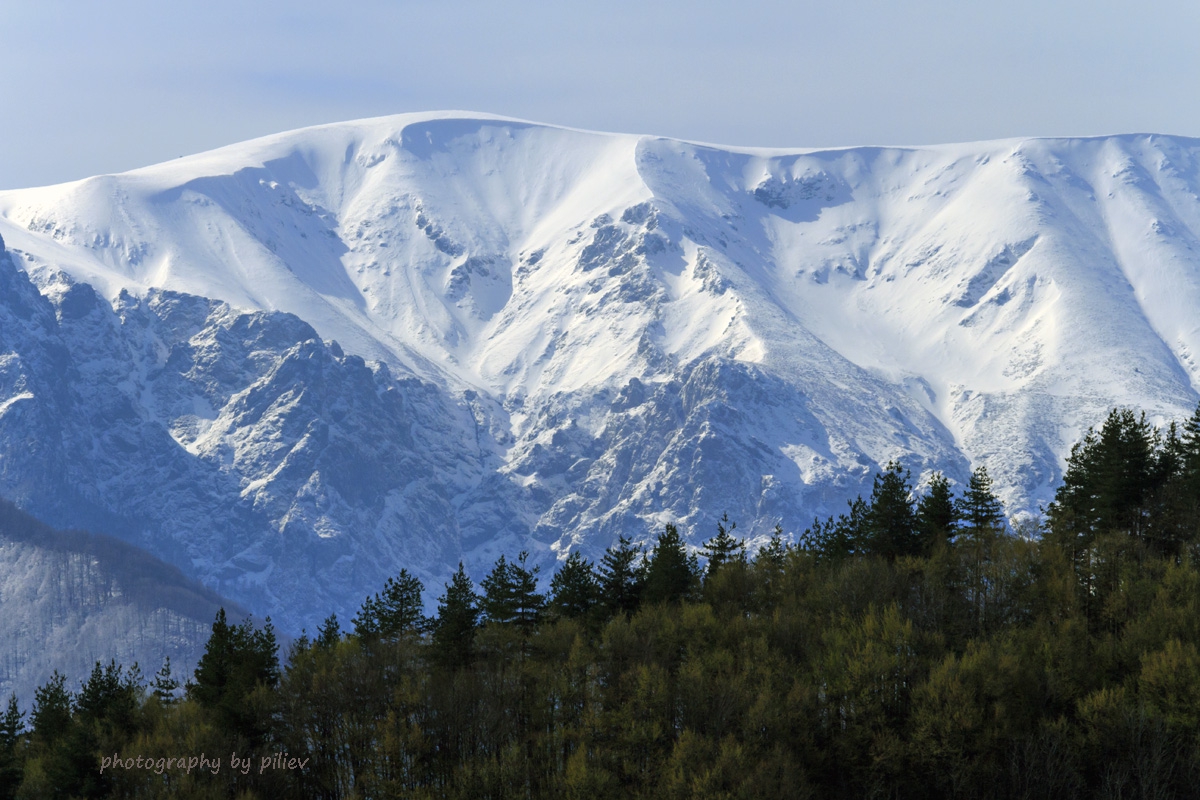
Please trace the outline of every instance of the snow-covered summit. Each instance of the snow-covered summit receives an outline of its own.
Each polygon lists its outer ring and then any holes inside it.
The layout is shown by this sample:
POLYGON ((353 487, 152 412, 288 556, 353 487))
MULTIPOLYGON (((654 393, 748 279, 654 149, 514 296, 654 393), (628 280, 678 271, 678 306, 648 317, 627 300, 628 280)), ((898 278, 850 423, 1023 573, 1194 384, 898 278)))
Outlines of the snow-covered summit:
MULTIPOLYGON (((771 150, 719 147, 646 136, 591 133, 484 115, 452 113, 403 115, 293 131, 126 173, 57 186, 0 193, 0 231, 19 264, 55 303, 73 282, 89 283, 110 302, 165 291, 197 295, 249 312, 290 312, 344 348, 436 389, 467 423, 473 466, 444 481, 455 522, 437 549, 437 564, 459 552, 481 562, 518 541, 549 557, 578 545, 595 552, 620 532, 642 533, 670 518, 701 538, 726 509, 754 534, 781 522, 793 532, 867 487, 878 465, 899 457, 918 474, 938 467, 961 481, 974 463, 988 465, 1011 512, 1031 512, 1049 498, 1071 443, 1114 404, 1134 404, 1163 419, 1188 413, 1197 400, 1200 336, 1200 141, 1151 135, 1014 140, 928 147, 771 150), (485 495, 509 498, 485 514, 473 499, 485 495)), ((223 448, 250 446, 233 420, 183 444, 220 471, 223 448)), ((249 471, 238 478, 243 493, 260 494, 273 473, 249 471)), ((356 536, 332 511, 311 535, 356 536)), ((410 535, 373 517, 380 540, 410 535)), ((157 409, 146 417, 174 431, 180 426, 157 409)))

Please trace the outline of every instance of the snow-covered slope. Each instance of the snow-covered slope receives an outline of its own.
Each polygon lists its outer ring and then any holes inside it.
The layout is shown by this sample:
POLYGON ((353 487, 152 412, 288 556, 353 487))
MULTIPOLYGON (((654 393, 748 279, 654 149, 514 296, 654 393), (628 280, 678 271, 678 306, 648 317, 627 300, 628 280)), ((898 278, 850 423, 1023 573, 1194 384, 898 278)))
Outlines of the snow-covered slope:
MULTIPOLYGON (((987 464, 1011 513, 1031 513, 1050 497, 1071 443, 1114 404, 1134 404, 1161 418, 1183 416, 1195 405, 1200 352, 1200 141, 1158 136, 1006 141, 936 147, 771 151, 715 147, 649 137, 590 133, 479 115, 427 114, 382 118, 291 132, 116 176, 0 194, 0 236, 46 297, 58 341, 82 375, 105 372, 142 436, 125 451, 97 444, 89 477, 121 495, 97 497, 95 515, 143 519, 140 539, 261 612, 311 625, 323 608, 351 610, 378 577, 406 565, 435 582, 462 556, 477 572, 497 554, 527 547, 544 563, 578 545, 593 556, 621 532, 644 537, 665 520, 679 521, 695 542, 712 534, 712 519, 726 511, 754 536, 781 522, 792 533, 866 488, 879 465, 898 457, 918 475, 938 467, 960 481, 974 464, 987 464), (179 498, 210 497, 203 513, 155 515, 143 454, 150 437, 180 466, 179 498), (72 316, 83 282, 100 294, 91 329, 72 316), (102 329, 124 343, 98 356, 102 329), (266 346, 246 334, 258 325, 273 331, 266 346), (389 365, 366 366, 346 352, 389 365)), ((56 502, 37 494, 59 474, 54 458, 8 449, 1 429, 0 491, 36 510, 56 502)), ((0 429, 32 391, 0 381, 0 429)))
POLYGON ((111 658, 128 668, 137 662, 149 677, 170 657, 173 676, 184 682, 202 654, 218 607, 224 607, 231 618, 241 621, 245 611, 180 574, 179 570, 118 539, 75 531, 56 531, 0 500, 0 669, 0 698, 15 693, 24 709, 32 703, 35 691, 56 669, 68 678, 68 687, 76 690, 97 660, 107 664, 111 658))

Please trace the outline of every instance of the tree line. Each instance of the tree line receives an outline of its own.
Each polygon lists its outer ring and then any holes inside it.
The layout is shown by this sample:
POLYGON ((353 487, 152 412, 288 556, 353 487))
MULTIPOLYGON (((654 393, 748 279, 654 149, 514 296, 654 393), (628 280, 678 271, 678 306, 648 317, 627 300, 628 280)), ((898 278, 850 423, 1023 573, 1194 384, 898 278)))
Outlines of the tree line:
POLYGON ((404 570, 364 602, 345 631, 335 615, 291 645, 282 664, 271 625, 231 624, 221 611, 197 670, 182 687, 166 665, 148 681, 136 670, 98 664, 76 692, 57 674, 37 691, 28 720, 13 697, 0 721, 0 797, 474 798, 1147 797, 1193 796, 1200 781, 1200 412, 1159 431, 1133 410, 1116 409, 1073 448, 1061 483, 1039 529, 1011 530, 983 467, 959 491, 937 473, 919 493, 902 465, 890 463, 843 515, 814 522, 791 544, 780 531, 753 554, 726 516, 700 550, 689 552, 675 526, 666 525, 647 549, 621 537, 596 563, 571 553, 545 587, 524 553, 499 559, 477 585, 460 565, 427 617, 420 582, 404 570), (308 758, 304 769, 192 771, 100 768, 105 756, 187 757, 202 754, 308 758))

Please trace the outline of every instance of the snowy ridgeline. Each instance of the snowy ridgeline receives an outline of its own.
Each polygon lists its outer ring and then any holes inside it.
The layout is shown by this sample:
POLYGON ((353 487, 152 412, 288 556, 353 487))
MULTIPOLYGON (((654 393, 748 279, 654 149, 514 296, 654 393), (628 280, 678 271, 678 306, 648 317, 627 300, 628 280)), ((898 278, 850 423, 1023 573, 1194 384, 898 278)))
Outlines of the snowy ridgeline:
POLYGON ((0 193, 0 228, 12 257, 0 257, 0 493, 55 524, 104 531, 138 544, 294 633, 335 611, 344 619, 403 566, 424 579, 431 600, 460 558, 478 578, 497 556, 527 549, 547 569, 574 548, 594 558, 621 533, 643 541, 671 520, 696 545, 726 511, 753 540, 780 524, 794 535, 816 516, 839 513, 889 459, 899 459, 921 478, 938 468, 961 483, 974 465, 986 464, 1011 515, 1033 515, 1051 496, 1072 443, 1117 403, 1145 408, 1158 420, 1183 417, 1195 407, 1200 333, 1200 142, 1155 136, 784 152, 712 147, 649 137, 596 134, 483 116, 408 115, 295 131, 132 172, 53 187, 0 193))
POLYGON ((170 657, 173 675, 185 680, 200 656, 217 609, 223 605, 236 617, 242 610, 186 578, 178 570, 123 542, 104 536, 51 529, 6 503, 0 503, 0 662, 0 698, 15 692, 24 709, 29 707, 36 689, 57 669, 68 677, 68 686, 76 688, 97 660, 107 663, 111 658, 127 667, 137 662, 148 678, 170 657))

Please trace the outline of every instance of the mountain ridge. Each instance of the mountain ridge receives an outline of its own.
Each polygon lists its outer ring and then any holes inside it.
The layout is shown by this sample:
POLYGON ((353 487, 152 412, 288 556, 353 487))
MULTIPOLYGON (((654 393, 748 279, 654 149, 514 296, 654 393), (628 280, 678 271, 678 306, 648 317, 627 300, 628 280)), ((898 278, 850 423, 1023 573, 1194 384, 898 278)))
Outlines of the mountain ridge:
MULTIPOLYGON (((1156 421, 1184 417, 1197 403, 1200 289, 1200 141, 1154 135, 998 141, 910 148, 729 148, 644 136, 596 133, 456 112, 379 118, 290 132, 123 174, 39 189, 0 192, 0 235, 48 302, 78 365, 94 360, 67 329, 82 285, 94 286, 135 350, 134 307, 163 292, 184 306, 206 297, 208 321, 160 340, 163 347, 205 353, 205 341, 241 315, 260 314, 275 343, 257 351, 265 364, 290 364, 283 312, 304 321, 312 357, 330 365, 291 384, 213 358, 169 378, 185 404, 213 369, 242 374, 198 412, 159 408, 144 388, 126 392, 131 407, 216 483, 230 486, 221 507, 241 507, 247 531, 294 528, 301 551, 332 539, 357 542, 342 554, 381 562, 332 584, 313 565, 276 576, 277 560, 241 568, 226 536, 227 566, 190 564, 209 581, 228 568, 235 597, 250 604, 299 604, 291 623, 311 622, 318 598, 343 611, 371 590, 365 579, 409 565, 434 584, 461 556, 477 572, 499 553, 527 549, 547 568, 575 547, 594 557, 619 534, 643 539, 666 521, 678 522, 693 545, 708 535, 726 510, 758 541, 780 522, 794 535, 816 515, 838 513, 888 460, 901 459, 922 480, 938 468, 961 484, 975 465, 987 465, 1012 516, 1028 520, 1050 497, 1071 444, 1113 405, 1145 407, 1156 421), (349 486, 332 487, 329 476, 351 465, 344 457, 288 478, 273 455, 304 447, 306 426, 325 425, 326 404, 287 406, 286 392, 330 393, 327 375, 358 371, 346 354, 367 358, 377 391, 414 397, 420 424, 438 430, 446 457, 372 483, 372 509, 419 496, 451 521, 426 536, 409 519, 359 518, 349 486), (293 432, 254 422, 240 407, 251 399, 299 421, 293 432), (322 487, 328 510, 300 515, 307 486, 322 487), (267 585, 297 586, 305 575, 328 584, 309 598, 267 585), (417 474, 438 476, 415 489, 417 474)), ((107 354, 125 365, 111 385, 148 386, 175 363, 107 354)), ((401 436, 400 428, 372 431, 366 415, 343 432, 349 452, 366 452, 372 437, 401 436)), ((184 528, 159 521, 157 551, 187 540, 184 528)), ((343 401, 367 415, 367 384, 353 379, 343 401)), ((101 481, 133 481, 130 470, 110 465, 101 481)))

